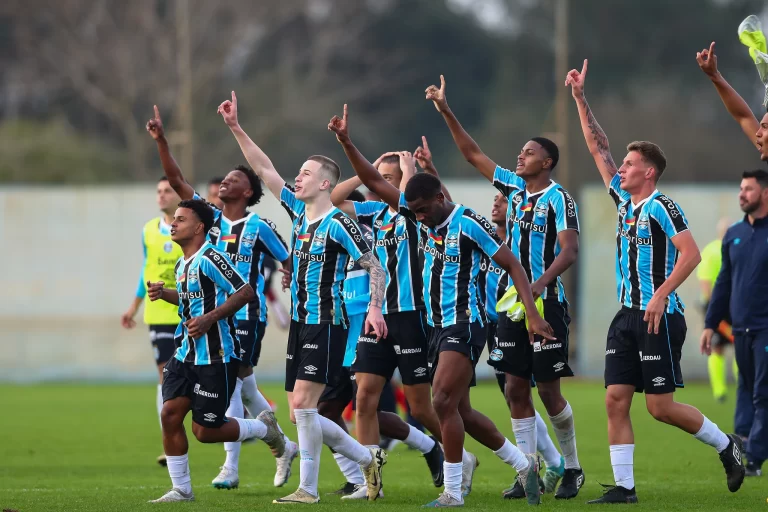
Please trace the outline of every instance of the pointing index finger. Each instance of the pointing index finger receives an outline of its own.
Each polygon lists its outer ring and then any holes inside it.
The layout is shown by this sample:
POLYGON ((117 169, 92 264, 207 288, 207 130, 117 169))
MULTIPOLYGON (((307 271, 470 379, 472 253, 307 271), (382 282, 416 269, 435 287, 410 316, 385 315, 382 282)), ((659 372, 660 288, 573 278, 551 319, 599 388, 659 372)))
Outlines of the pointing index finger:
POLYGON ((429 150, 427 140, 425 136, 421 136, 423 145, 422 146, 424 150, 429 150))
POLYGON ((582 78, 586 76, 588 65, 588 59, 584 59, 583 64, 582 70, 581 72, 582 78))
POLYGON ((343 120, 346 124, 347 121, 348 115, 348 107, 346 103, 345 102, 343 109, 343 120))
POLYGON ((712 58, 714 55, 715 41, 711 42, 709 49, 709 58, 712 58))
POLYGON ((441 74, 440 77, 441 86, 439 90, 444 91, 446 86, 444 75, 441 74))
POLYGON ((235 90, 231 91, 231 100, 232 104, 236 107, 237 103, 237 100, 235 90))
POLYGON ((156 119, 160 119, 160 115, 159 110, 157 106, 158 105, 154 105, 154 114, 156 119))

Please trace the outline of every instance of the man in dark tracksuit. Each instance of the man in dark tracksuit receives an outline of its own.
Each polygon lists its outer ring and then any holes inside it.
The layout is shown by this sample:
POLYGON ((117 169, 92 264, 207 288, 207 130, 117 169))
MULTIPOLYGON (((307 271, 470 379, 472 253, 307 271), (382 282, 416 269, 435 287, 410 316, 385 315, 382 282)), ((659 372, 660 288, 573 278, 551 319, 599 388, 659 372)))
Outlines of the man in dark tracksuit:
POLYGON ((746 476, 760 476, 762 464, 768 457, 768 173, 764 169, 743 172, 739 196, 740 209, 746 214, 743 220, 730 227, 723 238, 722 247, 722 266, 713 290, 705 321, 705 329, 701 338, 701 350, 709 354, 711 347, 711 339, 718 326, 730 311, 735 342, 735 349, 739 372, 736 424, 738 432, 751 422, 746 450, 747 463, 746 476))

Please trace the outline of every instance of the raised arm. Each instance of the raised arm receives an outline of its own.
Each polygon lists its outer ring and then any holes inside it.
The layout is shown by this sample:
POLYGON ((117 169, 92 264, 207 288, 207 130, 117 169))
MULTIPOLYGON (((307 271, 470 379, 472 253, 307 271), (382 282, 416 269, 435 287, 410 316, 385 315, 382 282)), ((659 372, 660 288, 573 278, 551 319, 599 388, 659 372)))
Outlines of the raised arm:
POLYGON ((343 119, 336 116, 332 118, 328 126, 329 130, 335 133, 344 150, 347 157, 356 173, 360 178, 363 184, 370 190, 395 210, 399 208, 400 191, 389 183, 381 176, 377 170, 359 151, 354 145, 349 137, 348 128, 348 109, 346 104, 344 104, 343 119))
POLYGON ((446 95, 446 86, 444 76, 440 75, 441 85, 439 89, 434 85, 429 86, 425 91, 427 100, 432 100, 437 111, 441 113, 448 127, 455 142, 465 159, 485 176, 489 181, 493 181, 494 172, 497 166, 495 162, 485 155, 478 145, 472 138, 463 128, 447 104, 446 95))
POLYGON ((146 128, 149 133, 156 142, 162 166, 169 183, 182 200, 192 199, 195 193, 194 189, 185 179, 180 168, 170 152, 169 144, 164 134, 164 129, 158 107, 154 105, 154 117, 147 122, 146 128))
POLYGON ((353 202, 353 201, 345 199, 363 183, 358 176, 354 176, 336 185, 331 193, 331 200, 334 205, 352 218, 357 220, 357 218, 353 202))
POLYGON ((239 125, 238 118, 238 109, 236 94, 232 91, 231 96, 231 100, 224 101, 218 108, 217 112, 222 115, 223 119, 234 135, 240 147, 242 152, 249 164, 275 197, 279 200, 285 183, 266 154, 255 144, 239 125))
MULTIPOLYGON (((440 177, 435 166, 434 165, 431 152, 429 149, 427 140, 425 136, 422 136, 422 146, 419 146, 415 151, 413 155, 416 160, 423 171, 440 179, 440 177)), ((446 187, 441 180, 441 186, 443 194, 448 201, 453 202, 452 198, 446 187)), ((404 192, 407 181, 404 173, 402 184, 400 189, 404 192)))
POLYGON ((759 122, 746 102, 732 87, 719 72, 717 66, 717 57, 715 54, 715 42, 712 42, 709 49, 704 49, 696 53, 696 60, 700 68, 712 82, 716 90, 728 112, 738 123, 744 133, 750 141, 760 149, 757 145, 755 135, 759 128, 759 122))
POLYGON ((568 73, 565 82, 566 86, 570 85, 572 89, 572 94, 577 106, 583 134, 589 150, 595 162, 606 187, 609 188, 611 179, 619 171, 611 155, 608 139, 604 132, 596 120, 586 100, 584 93, 584 86, 588 62, 585 58, 581 72, 574 69, 568 73))

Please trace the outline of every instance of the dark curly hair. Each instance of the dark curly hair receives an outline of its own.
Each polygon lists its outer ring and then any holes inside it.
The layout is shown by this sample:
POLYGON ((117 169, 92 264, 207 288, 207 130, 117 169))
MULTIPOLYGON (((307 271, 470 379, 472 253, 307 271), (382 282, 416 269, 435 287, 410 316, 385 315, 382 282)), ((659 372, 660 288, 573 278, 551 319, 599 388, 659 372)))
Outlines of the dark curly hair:
POLYGON ((259 203, 264 194, 262 182, 254 170, 247 166, 243 165, 238 165, 233 170, 239 171, 246 175, 250 183, 251 188, 253 192, 252 196, 248 200, 247 206, 252 206, 259 203))
POLYGON ((182 200, 178 205, 179 208, 185 208, 193 210, 200 220, 204 225, 204 232, 208 233, 213 226, 214 222, 214 214, 212 209, 208 204, 208 203, 201 199, 192 199, 190 200, 182 200))

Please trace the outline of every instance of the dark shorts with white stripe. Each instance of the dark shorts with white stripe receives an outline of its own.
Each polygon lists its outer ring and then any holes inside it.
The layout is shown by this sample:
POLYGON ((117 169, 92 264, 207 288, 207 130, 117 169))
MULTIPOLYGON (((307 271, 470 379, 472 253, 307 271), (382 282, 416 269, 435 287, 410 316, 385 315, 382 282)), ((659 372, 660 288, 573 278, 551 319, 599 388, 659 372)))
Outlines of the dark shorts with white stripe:
POLYGON ((682 313, 665 313, 660 322, 658 334, 648 333, 648 325, 644 320, 645 311, 622 307, 613 320, 608 331, 605 360, 605 386, 624 384, 635 386, 635 391, 650 394, 664 394, 674 392, 676 388, 684 386, 680 363, 682 349, 687 331, 685 319, 682 313))
POLYGON ((240 353, 241 365, 249 367, 256 367, 259 360, 262 344, 262 340, 264 336, 266 327, 266 323, 255 320, 238 320, 236 323, 236 331, 240 344, 240 353))
POLYGON ((164 402, 170 400, 181 397, 185 397, 191 399, 192 421, 205 427, 218 428, 226 422, 226 413, 236 384, 239 361, 233 359, 230 363, 214 363, 206 365, 196 365, 190 362, 182 362, 172 356, 164 366, 162 392, 164 402))
POLYGON ((286 367, 285 390, 289 392, 293 391, 296 380, 303 380, 336 386, 341 383, 344 378, 342 366, 346 348, 347 330, 344 325, 322 324, 304 324, 292 320, 290 325, 286 357, 286 367))
POLYGON ((430 381, 434 380, 439 362, 440 354, 447 351, 459 352, 468 358, 472 366, 472 375, 470 387, 476 386, 476 379, 475 368, 486 342, 486 327, 478 321, 471 323, 463 323, 441 328, 433 328, 430 334, 429 343, 429 361, 430 381))

